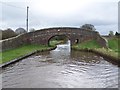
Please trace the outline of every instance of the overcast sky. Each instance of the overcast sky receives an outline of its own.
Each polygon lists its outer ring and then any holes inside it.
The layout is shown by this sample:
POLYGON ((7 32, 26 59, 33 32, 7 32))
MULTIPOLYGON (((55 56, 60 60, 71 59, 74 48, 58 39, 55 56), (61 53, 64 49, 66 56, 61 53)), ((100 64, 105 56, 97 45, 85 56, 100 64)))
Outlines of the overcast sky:
POLYGON ((26 29, 26 7, 29 6, 29 28, 33 28, 38 29, 52 27, 79 27, 83 25, 84 24, 92 24, 95 26, 96 30, 100 32, 100 34, 108 34, 110 30, 114 31, 114 32, 118 31, 118 1, 120 0, 27 0, 29 1, 25 0, 0 0, 0 29, 12 28, 14 30, 20 27, 22 27, 26 29))

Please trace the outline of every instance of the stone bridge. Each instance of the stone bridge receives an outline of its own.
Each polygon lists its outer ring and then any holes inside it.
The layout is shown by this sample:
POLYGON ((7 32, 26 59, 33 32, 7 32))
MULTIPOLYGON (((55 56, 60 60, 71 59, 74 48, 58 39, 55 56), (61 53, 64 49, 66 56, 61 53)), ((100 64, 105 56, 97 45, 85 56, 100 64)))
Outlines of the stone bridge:
POLYGON ((57 27, 59 28, 49 28, 45 29, 37 30, 36 31, 27 33, 13 38, 6 40, 2 41, 2 49, 4 50, 8 50, 6 49, 17 47, 24 44, 42 44, 47 45, 49 44, 49 40, 53 37, 59 35, 64 35, 71 41, 71 45, 75 44, 77 40, 78 44, 79 43, 83 42, 87 40, 95 39, 102 47, 106 47, 106 42, 100 35, 97 31, 88 30, 79 28, 62 27, 57 27))

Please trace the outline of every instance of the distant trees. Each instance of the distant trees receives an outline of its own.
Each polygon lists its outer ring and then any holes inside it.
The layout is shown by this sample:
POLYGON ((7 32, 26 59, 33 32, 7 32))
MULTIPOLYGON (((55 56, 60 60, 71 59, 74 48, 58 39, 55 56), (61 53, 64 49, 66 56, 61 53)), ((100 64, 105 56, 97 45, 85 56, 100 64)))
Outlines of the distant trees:
POLYGON ((82 25, 81 28, 83 29, 95 31, 96 30, 94 26, 95 25, 89 24, 84 24, 86 25, 82 25))
POLYGON ((116 32, 115 35, 116 36, 120 36, 120 33, 116 32))
POLYGON ((15 30, 15 32, 17 35, 27 33, 27 31, 23 28, 19 28, 15 30))
POLYGON ((0 28, 0 40, 2 40, 2 30, 0 28))
POLYGON ((27 31, 25 29, 21 28, 16 29, 15 32, 10 28, 5 29, 7 30, 1 30, 0 28, 0 39, 3 39, 1 40, 6 39, 19 35, 20 34, 27 33, 27 31))
POLYGON ((13 37, 17 35, 12 29, 9 28, 5 30, 1 30, 2 34, 2 39, 5 39, 13 37))
POLYGON ((120 33, 116 32, 115 35, 113 31, 109 31, 109 34, 108 35, 112 37, 113 36, 118 36, 116 37, 120 36, 120 33))
POLYGON ((113 31, 109 31, 109 36, 114 36, 114 32, 113 31))
POLYGON ((34 32, 35 30, 36 29, 33 28, 29 29, 29 32, 34 32))

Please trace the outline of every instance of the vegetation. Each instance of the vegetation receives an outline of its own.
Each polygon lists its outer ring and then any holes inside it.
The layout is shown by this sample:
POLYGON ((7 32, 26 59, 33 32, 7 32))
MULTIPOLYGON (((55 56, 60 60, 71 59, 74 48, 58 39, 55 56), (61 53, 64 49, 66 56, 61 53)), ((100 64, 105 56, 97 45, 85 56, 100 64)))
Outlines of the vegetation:
POLYGON ((13 49, 2 52, 0 52, 1 57, 0 60, 0 64, 11 61, 12 60, 23 56, 33 52, 37 50, 43 50, 50 49, 56 46, 56 45, 64 42, 65 41, 60 39, 64 36, 60 37, 58 37, 54 39, 50 40, 50 46, 40 45, 34 45, 36 44, 32 45, 26 45, 13 49), (55 40, 58 39, 60 40, 55 40))
POLYGON ((17 35, 27 33, 27 31, 23 28, 17 28, 15 31, 15 32, 17 35))
POLYGON ((118 42, 119 44, 120 40, 119 38, 114 38, 116 37, 112 38, 109 38, 108 40, 108 44, 109 48, 116 52, 120 52, 119 51, 118 47, 119 48, 118 42))
POLYGON ((49 45, 52 46, 57 46, 55 45, 65 42, 63 40, 51 40, 49 45))
POLYGON ((49 44, 51 46, 57 46, 55 45, 59 44, 63 43, 67 41, 67 37, 64 35, 57 35, 59 36, 54 36, 54 37, 50 39, 49 44))
POLYGON ((101 48, 99 44, 94 40, 89 41, 85 42, 75 45, 72 47, 73 49, 82 50, 86 49, 101 53, 107 56, 112 57, 116 59, 120 58, 118 56, 119 53, 120 55, 120 52, 118 48, 119 48, 118 43, 119 41, 120 43, 120 39, 116 37, 111 37, 113 38, 108 38, 108 48, 101 48))
POLYGON ((33 28, 29 29, 29 32, 35 32, 35 30, 36 29, 33 28))
MULTIPOLYGON (((86 49, 91 50, 93 50, 97 52, 103 53, 103 54, 111 57, 118 58, 118 54, 120 54, 120 51, 118 50, 119 46, 118 43, 120 42, 120 38, 116 37, 109 37, 111 38, 107 38, 108 42, 108 48, 101 48, 101 46, 95 41, 97 40, 92 40, 80 43, 73 46, 72 47, 73 49, 82 50, 86 49)), ((1 64, 12 60, 16 58, 21 57, 25 55, 35 51, 38 50, 44 50, 52 48, 58 44, 62 43, 65 41, 63 40, 57 40, 53 39, 51 40, 50 41, 50 46, 48 47, 49 46, 39 45, 25 45, 18 48, 13 49, 2 52, 0 52, 0 56, 3 58, 0 58, 0 62, 1 64)))
POLYGON ((96 30, 94 26, 95 25, 89 24, 85 24, 80 27, 83 29, 95 31, 96 30))
POLYGON ((50 47, 42 45, 25 45, 23 46, 22 46, 18 48, 13 49, 2 52, 0 52, 0 55, 2 55, 2 57, 0 61, 0 63, 4 63, 14 59, 25 55, 35 51, 36 50, 44 50, 52 48, 53 47, 50 47))
POLYGON ((8 28, 7 30, 2 30, 2 39, 7 39, 13 37, 17 35, 12 29, 8 28))
POLYGON ((109 31, 109 36, 114 36, 114 32, 113 31, 109 31))
POLYGON ((78 44, 77 44, 72 47, 83 49, 87 48, 90 49, 96 48, 100 48, 100 45, 95 41, 97 40, 91 40, 89 41, 78 44))
POLYGON ((2 30, 0 28, 0 40, 2 40, 2 30))
POLYGON ((98 48, 93 50, 96 51, 104 54, 104 55, 112 57, 117 59, 118 57, 119 59, 118 54, 120 54, 115 52, 111 49, 102 48, 98 48))
POLYGON ((116 36, 120 36, 120 33, 116 32, 115 35, 116 36))

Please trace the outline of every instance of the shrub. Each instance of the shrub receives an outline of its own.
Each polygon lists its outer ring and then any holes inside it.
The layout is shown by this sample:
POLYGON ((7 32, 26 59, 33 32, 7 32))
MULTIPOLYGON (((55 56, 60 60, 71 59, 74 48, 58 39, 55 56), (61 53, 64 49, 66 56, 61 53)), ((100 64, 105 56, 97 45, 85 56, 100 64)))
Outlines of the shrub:
POLYGON ((17 35, 12 29, 9 28, 5 30, 2 30, 2 39, 7 39, 13 37, 17 35))

